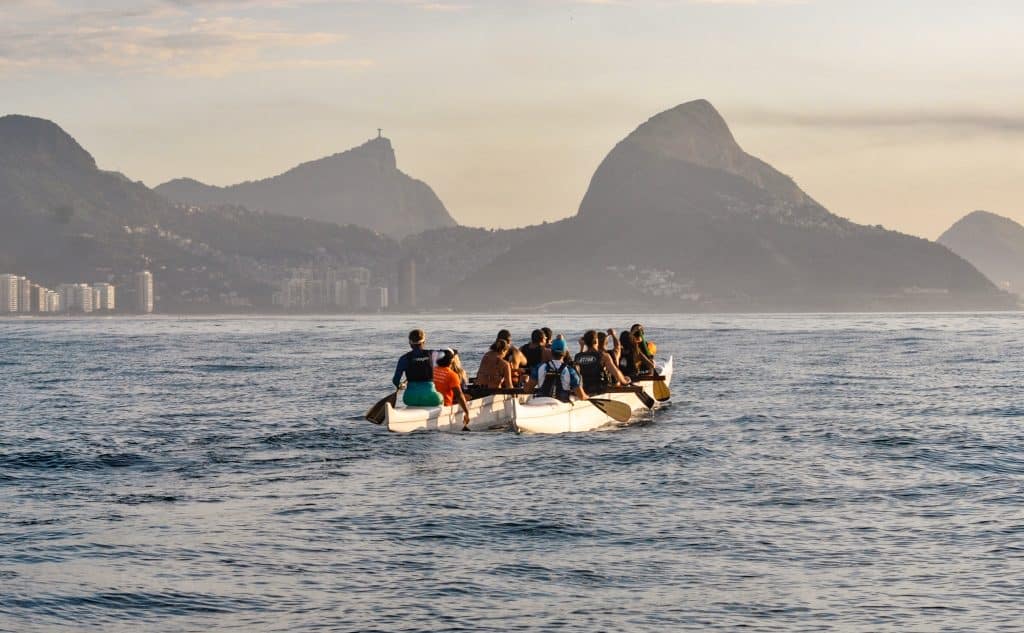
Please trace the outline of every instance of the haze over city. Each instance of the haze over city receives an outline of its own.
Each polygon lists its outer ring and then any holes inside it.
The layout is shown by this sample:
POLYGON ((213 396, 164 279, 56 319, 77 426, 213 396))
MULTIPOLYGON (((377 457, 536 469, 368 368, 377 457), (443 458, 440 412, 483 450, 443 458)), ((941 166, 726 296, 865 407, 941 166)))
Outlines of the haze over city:
POLYGON ((963 2, 911 0, 903 2, 644 1, 421 2, 213 1, 78 2, 62 0, 7 0, 0 2, 0 88, 4 110, 55 120, 93 153, 102 168, 121 171, 152 186, 182 175, 221 185, 270 176, 301 162, 354 147, 384 128, 405 171, 431 184, 458 223, 507 228, 575 214, 592 175, 608 149, 646 118, 677 103, 708 97, 724 115, 743 148, 794 177, 803 190, 840 216, 934 239, 965 212, 982 207, 1024 221, 1019 171, 1024 161, 1024 85, 1020 81, 1024 67, 1024 5, 1009 1, 963 2))

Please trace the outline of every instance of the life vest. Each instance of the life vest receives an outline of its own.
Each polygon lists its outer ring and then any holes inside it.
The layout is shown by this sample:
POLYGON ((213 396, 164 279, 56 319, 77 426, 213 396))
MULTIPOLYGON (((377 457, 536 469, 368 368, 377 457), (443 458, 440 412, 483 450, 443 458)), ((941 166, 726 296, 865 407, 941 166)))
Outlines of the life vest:
POLYGON ((596 392, 607 386, 609 382, 607 374, 602 362, 602 354, 598 352, 581 352, 575 356, 575 362, 579 370, 584 390, 588 392, 596 392))
POLYGON ((527 368, 534 368, 543 363, 544 347, 539 345, 535 346, 531 344, 519 349, 527 359, 527 368))
POLYGON ((562 374, 569 369, 569 365, 565 363, 558 365, 554 361, 550 361, 546 364, 544 378, 538 391, 537 396, 554 398, 568 403, 570 394, 563 386, 562 374))
POLYGON ((626 377, 633 377, 637 375, 638 371, 638 364, 634 357, 633 350, 624 347, 621 352, 619 363, 620 370, 626 377))
POLYGON ((406 377, 409 382, 433 382, 433 370, 432 355, 430 351, 421 349, 417 349, 407 353, 407 358, 406 377))

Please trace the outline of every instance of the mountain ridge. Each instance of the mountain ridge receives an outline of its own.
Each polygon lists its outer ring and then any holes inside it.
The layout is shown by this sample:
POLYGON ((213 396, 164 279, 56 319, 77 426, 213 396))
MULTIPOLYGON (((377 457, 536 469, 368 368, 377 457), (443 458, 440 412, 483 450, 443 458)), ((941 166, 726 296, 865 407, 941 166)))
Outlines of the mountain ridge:
POLYGON ((397 160, 391 141, 385 137, 377 137, 348 150, 302 163, 277 175, 221 187, 208 185, 192 178, 178 178, 157 186, 154 190, 171 200, 200 207, 224 204, 237 204, 253 209, 344 224, 360 225, 399 238, 426 230, 457 225, 455 221, 429 185, 406 174, 397 168, 397 160))
POLYGON ((576 215, 554 231, 519 242, 514 252, 503 254, 464 281, 450 299, 465 308, 512 308, 518 295, 534 306, 580 295, 590 300, 617 297, 622 303, 674 310, 770 310, 942 309, 1005 306, 1006 300, 979 271, 941 245, 884 229, 859 225, 829 212, 800 189, 792 179, 742 150, 722 117, 708 101, 698 99, 654 115, 615 145, 597 168, 576 215), (489 292, 489 288, 502 288, 500 296, 489 292), (530 281, 545 278, 545 285, 530 281))
POLYGON ((1024 226, 1010 218, 986 211, 976 210, 961 218, 942 234, 937 241, 970 262, 996 284, 1018 295, 1024 294, 1024 226))

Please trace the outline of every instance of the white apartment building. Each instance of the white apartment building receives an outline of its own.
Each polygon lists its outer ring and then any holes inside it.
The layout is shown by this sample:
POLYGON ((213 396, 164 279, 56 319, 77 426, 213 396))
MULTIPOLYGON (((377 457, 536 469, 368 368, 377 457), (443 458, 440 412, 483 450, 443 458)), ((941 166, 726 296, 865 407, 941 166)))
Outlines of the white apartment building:
POLYGON ((18 276, 18 312, 25 313, 31 312, 32 306, 32 284, 30 280, 23 276, 18 276))
POLYGON ((94 311, 93 300, 93 290, 89 285, 82 283, 76 284, 60 284, 57 291, 60 296, 60 303, 63 307, 63 310, 70 313, 90 313, 94 311))
POLYGON ((13 313, 18 312, 19 302, 19 280, 18 276, 10 274, 0 275, 0 313, 13 313))
POLYGON ((98 283, 93 285, 94 293, 94 309, 102 311, 114 311, 116 308, 116 289, 112 284, 106 283, 98 283))
POLYGON ((147 314, 152 313, 154 309, 154 287, 153 276, 150 271, 142 271, 135 274, 136 306, 136 311, 140 313, 147 314))
POLYGON ((374 291, 375 304, 373 308, 379 311, 386 311, 389 306, 389 291, 387 287, 376 287, 374 291))

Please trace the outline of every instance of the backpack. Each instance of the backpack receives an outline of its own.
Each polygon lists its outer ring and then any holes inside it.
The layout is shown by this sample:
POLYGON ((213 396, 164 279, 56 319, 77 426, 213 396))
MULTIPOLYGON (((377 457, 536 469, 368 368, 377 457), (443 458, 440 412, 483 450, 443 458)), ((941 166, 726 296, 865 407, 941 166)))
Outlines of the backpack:
POLYGON ((554 365, 555 361, 549 361, 546 365, 544 377, 543 381, 537 393, 541 397, 547 397, 557 399, 564 401, 568 401, 569 393, 562 388, 562 375, 564 371, 570 368, 570 363, 564 362, 560 367, 554 365))

